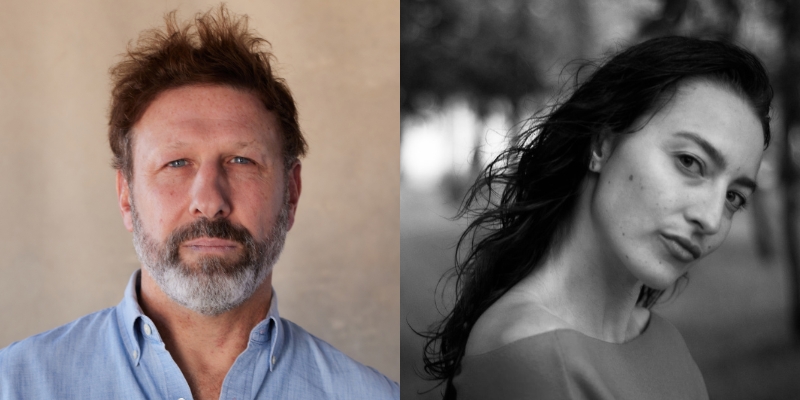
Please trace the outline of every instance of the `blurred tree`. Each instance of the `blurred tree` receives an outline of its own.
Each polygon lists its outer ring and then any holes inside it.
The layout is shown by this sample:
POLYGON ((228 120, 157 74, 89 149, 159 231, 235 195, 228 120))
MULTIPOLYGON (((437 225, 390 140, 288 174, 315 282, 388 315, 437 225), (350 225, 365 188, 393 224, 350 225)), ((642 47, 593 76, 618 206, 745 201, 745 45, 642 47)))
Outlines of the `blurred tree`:
POLYGON ((640 39, 645 40, 651 38, 670 35, 682 35, 731 41, 735 39, 741 16, 740 6, 736 0, 661 0, 661 12, 653 18, 643 20, 639 32, 640 39))
POLYGON ((514 104, 525 95, 537 90, 542 86, 535 67, 537 25, 531 21, 527 6, 528 2, 523 0, 508 0, 493 2, 469 2, 461 0, 401 0, 401 112, 417 112, 434 104, 441 104, 452 96, 465 96, 473 103, 479 116, 485 115, 492 100, 498 98, 508 99, 514 104))
POLYGON ((790 282, 792 324, 795 340, 800 339, 800 235, 798 231, 798 203, 797 194, 800 187, 797 154, 797 146, 800 142, 800 78, 798 74, 800 68, 800 4, 793 0, 774 0, 775 10, 774 15, 778 16, 778 23, 781 28, 783 41, 783 59, 777 76, 773 81, 773 87, 777 88, 776 94, 781 98, 781 107, 780 114, 783 118, 782 131, 775 133, 782 136, 784 144, 781 149, 780 175, 783 189, 786 218, 782 218, 784 222, 783 230, 786 236, 791 281, 790 282))
MULTIPOLYGON (((796 195, 800 190, 800 161, 798 155, 800 144, 800 46, 800 2, 793 0, 774 0, 770 2, 757 2, 758 6, 775 8, 768 13, 775 17, 774 23, 780 27, 784 50, 769 58, 780 65, 772 78, 773 86, 776 90, 776 104, 780 106, 781 123, 773 124, 781 129, 774 131, 776 145, 780 145, 780 177, 785 216, 780 230, 785 234, 787 245, 787 258, 790 275, 791 319, 795 340, 800 339, 800 225, 800 204, 796 195)), ((639 34, 644 39, 663 35, 678 34, 735 41, 742 14, 740 4, 735 0, 662 0, 661 14, 655 18, 643 21, 639 34)), ((760 237, 769 230, 763 202, 754 201, 756 230, 760 237)), ((770 254, 773 245, 762 240, 757 242, 761 254, 770 254)))
MULTIPOLYGON (((401 122, 410 114, 419 114, 443 106, 451 99, 466 99, 479 121, 473 134, 475 146, 481 143, 486 132, 483 125, 488 114, 501 108, 510 122, 515 125, 520 121, 524 100, 546 90, 549 84, 543 76, 545 71, 557 64, 559 58, 572 59, 582 56, 590 36, 585 0, 507 0, 485 1, 453 0, 401 0, 401 122)), ((452 200, 459 200, 481 167, 479 152, 475 150, 468 175, 450 174, 444 183, 452 200)))
POLYGON ((583 0, 556 1, 552 0, 502 0, 482 2, 463 0, 401 0, 401 114, 415 113, 436 105, 440 105, 452 97, 466 97, 471 103, 480 119, 485 117, 493 102, 498 100, 507 101, 512 107, 512 114, 518 114, 521 100, 547 87, 542 71, 552 66, 557 57, 566 53, 570 59, 581 56, 590 35, 586 7, 583 0))

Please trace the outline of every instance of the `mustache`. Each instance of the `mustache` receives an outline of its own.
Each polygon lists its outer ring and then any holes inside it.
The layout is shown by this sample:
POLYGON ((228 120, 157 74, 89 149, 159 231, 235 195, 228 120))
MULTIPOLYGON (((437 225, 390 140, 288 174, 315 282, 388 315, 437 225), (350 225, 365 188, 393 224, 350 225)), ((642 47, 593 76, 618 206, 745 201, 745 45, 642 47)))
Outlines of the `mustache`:
POLYGON ((253 246, 254 241, 253 237, 247 229, 241 225, 235 224, 224 218, 212 220, 203 217, 196 220, 173 231, 166 240, 166 247, 170 252, 177 251, 181 244, 187 241, 203 237, 214 238, 218 238, 233 241, 242 244, 245 248, 253 246))

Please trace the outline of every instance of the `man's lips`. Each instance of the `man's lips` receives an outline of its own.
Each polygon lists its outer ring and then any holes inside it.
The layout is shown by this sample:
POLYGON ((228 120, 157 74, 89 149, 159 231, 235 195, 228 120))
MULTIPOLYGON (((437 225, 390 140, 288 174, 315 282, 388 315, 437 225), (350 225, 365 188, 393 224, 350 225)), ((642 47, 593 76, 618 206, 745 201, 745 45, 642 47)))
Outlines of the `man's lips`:
POLYGON ((702 254, 701 248, 688 239, 680 236, 668 234, 661 234, 666 240, 667 245, 671 253, 678 258, 688 262, 698 259, 702 254))
POLYGON ((199 251, 225 251, 239 248, 241 246, 238 242, 217 238, 198 238, 181 243, 181 247, 188 248, 199 251))

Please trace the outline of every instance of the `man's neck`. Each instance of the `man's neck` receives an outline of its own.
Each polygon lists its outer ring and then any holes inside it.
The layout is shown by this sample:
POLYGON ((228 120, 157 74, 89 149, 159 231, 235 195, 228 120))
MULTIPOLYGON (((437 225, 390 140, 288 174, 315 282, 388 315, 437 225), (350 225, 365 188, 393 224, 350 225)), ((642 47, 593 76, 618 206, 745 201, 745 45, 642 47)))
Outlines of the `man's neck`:
POLYGON ((141 274, 141 284, 139 296, 139 303, 145 315, 152 319, 167 349, 187 380, 195 399, 218 398, 224 378, 236 359, 247 347, 251 330, 266 317, 271 301, 271 274, 266 278, 253 295, 240 306, 217 316, 206 316, 188 309, 172 301, 158 286, 143 267, 141 274))

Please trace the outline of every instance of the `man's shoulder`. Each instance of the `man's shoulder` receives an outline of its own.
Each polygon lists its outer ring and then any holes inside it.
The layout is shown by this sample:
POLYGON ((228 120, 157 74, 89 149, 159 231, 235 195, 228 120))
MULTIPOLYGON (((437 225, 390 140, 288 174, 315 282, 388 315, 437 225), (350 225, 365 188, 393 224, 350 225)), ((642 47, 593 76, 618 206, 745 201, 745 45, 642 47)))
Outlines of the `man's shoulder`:
POLYGON ((298 325, 288 320, 281 318, 283 326, 284 340, 283 346, 286 351, 291 351, 293 357, 306 358, 311 358, 317 363, 325 363, 334 373, 345 373, 366 370, 379 374, 377 371, 354 360, 328 343, 310 333, 298 325))
POLYGON ((0 349, 0 377, 5 372, 30 368, 40 369, 63 368, 60 364, 67 359, 83 355, 86 349, 94 348, 102 341, 107 340, 109 329, 118 330, 115 309, 112 307, 87 315, 61 326, 29 337, 11 344, 5 348, 0 349))
POLYGON ((137 357, 135 351, 126 351, 131 344, 131 338, 123 332, 118 308, 109 308, 85 316, 56 328, 13 343, 0 351, 0 399, 68 398, 142 398, 129 390, 137 385, 132 375, 137 357))
POLYGON ((308 367, 317 367, 312 369, 321 374, 330 374, 333 381, 354 388, 360 389, 387 396, 375 398, 390 398, 395 399, 399 398, 399 385, 394 382, 372 367, 366 366, 348 356, 323 340, 315 336, 291 321, 281 318, 284 337, 283 349, 293 362, 302 362, 308 367))

